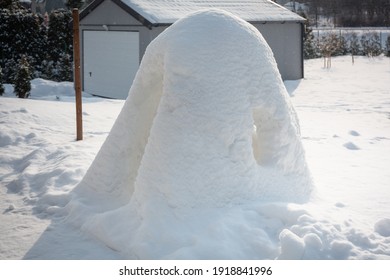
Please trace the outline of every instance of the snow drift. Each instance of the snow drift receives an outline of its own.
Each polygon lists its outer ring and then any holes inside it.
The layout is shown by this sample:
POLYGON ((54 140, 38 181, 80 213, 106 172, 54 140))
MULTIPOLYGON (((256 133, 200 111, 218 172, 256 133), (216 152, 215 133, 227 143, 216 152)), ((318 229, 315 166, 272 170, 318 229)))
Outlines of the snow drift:
MULTIPOLYGON (((312 185, 299 135, 299 124, 280 76, 272 52, 258 30, 246 22, 228 13, 215 9, 192 14, 176 22, 148 46, 128 97, 109 135, 80 184, 74 189, 72 201, 67 205, 68 219, 112 248, 122 252, 127 258, 263 258, 277 255, 277 250, 261 225, 266 221, 245 207, 258 202, 258 213, 266 212, 261 202, 302 202, 308 199, 312 190, 312 185)), ((284 231, 284 240, 295 240, 290 231, 284 231)), ((285 249, 284 256, 288 257, 291 250, 285 249)), ((302 251, 305 243, 301 239, 299 244, 302 251)), ((286 241, 286 248, 295 243, 286 241)))

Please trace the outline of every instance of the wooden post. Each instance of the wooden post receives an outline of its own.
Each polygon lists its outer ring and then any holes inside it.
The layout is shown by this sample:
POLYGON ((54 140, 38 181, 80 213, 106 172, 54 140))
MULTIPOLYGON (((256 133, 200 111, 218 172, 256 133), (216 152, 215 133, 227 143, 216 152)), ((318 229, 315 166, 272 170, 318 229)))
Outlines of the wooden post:
POLYGON ((76 116, 77 136, 76 140, 78 141, 83 139, 82 113, 82 95, 81 91, 80 60, 80 44, 79 21, 79 12, 76 7, 73 11, 73 38, 74 60, 74 81, 76 105, 76 116))

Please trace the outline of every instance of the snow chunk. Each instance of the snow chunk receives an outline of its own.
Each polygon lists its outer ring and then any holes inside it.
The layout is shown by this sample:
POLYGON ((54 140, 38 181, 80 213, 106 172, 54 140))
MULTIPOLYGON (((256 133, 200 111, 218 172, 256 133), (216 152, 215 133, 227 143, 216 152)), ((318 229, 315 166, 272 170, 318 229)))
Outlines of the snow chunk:
POLYGON ((321 250, 323 246, 323 242, 322 241, 318 235, 313 233, 309 233, 304 236, 304 241, 306 245, 306 247, 308 247, 316 251, 317 251, 321 250))
POLYGON ((281 253, 278 259, 285 259, 289 260, 296 259, 301 259, 303 256, 305 249, 305 242, 298 236, 287 229, 285 229, 280 233, 279 237, 281 244, 281 253))
POLYGON ((376 232, 382 236, 386 237, 390 237, 390 220, 389 218, 385 218, 376 222, 374 227, 376 232))
POLYGON ((334 240, 336 241, 332 241, 330 245, 331 249, 331 254, 334 259, 348 259, 350 252, 354 247, 351 242, 343 240, 334 240))
POLYGON ((5 132, 0 131, 0 147, 4 147, 8 145, 12 144, 13 140, 11 136, 4 133, 5 132))

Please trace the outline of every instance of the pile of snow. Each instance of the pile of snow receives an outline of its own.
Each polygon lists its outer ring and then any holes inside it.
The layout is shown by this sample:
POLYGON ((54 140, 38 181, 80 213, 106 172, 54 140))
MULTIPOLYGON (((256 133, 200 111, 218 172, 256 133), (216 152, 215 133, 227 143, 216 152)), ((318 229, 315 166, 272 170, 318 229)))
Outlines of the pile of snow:
MULTIPOLYGON (((59 83, 47 80, 40 78, 36 78, 31 81, 31 89, 29 99, 48 100, 73 101, 75 93, 74 92, 74 87, 72 82, 59 82, 59 83)), ((15 95, 13 86, 9 84, 5 84, 5 90, 4 97, 14 97, 15 95)), ((83 97, 93 97, 87 93, 83 92, 83 97)))
POLYGON ((146 52, 124 107, 104 144, 83 180, 73 192, 74 198, 67 208, 70 213, 69 218, 86 231, 94 235, 110 247, 130 258, 245 258, 249 256, 263 258, 274 250, 268 235, 260 227, 260 219, 255 221, 250 213, 244 212, 242 206, 267 201, 303 202, 307 200, 312 190, 311 180, 305 161, 303 149, 300 140, 298 122, 270 49, 261 35, 253 26, 230 14, 217 10, 210 10, 193 14, 177 22, 151 43, 146 52), (213 231, 229 233, 224 239, 213 231), (229 246, 237 246, 233 251, 229 246), (230 41, 233 35, 235 42, 230 41))

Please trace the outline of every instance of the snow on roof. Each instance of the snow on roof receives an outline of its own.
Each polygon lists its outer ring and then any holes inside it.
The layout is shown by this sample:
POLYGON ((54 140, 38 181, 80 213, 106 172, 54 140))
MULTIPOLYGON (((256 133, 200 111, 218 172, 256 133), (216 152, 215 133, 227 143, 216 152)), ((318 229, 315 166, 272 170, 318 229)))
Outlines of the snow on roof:
POLYGON ((304 21, 304 18, 269 0, 186 0, 122 0, 120 1, 135 11, 151 23, 154 24, 169 24, 174 22, 179 19, 184 17, 190 13, 200 10, 211 8, 216 8, 224 10, 233 14, 249 22, 258 22, 275 21, 279 22, 288 21, 304 21))

